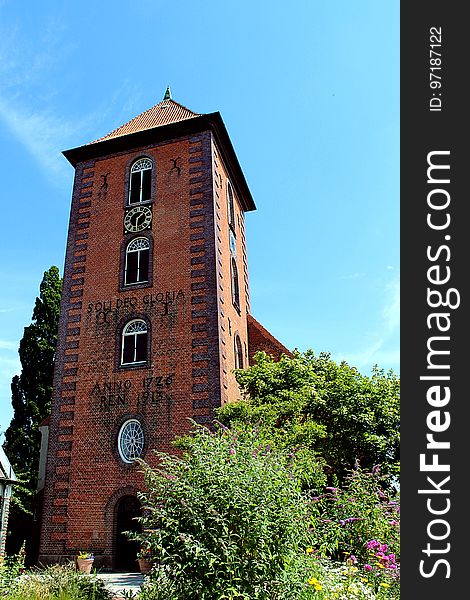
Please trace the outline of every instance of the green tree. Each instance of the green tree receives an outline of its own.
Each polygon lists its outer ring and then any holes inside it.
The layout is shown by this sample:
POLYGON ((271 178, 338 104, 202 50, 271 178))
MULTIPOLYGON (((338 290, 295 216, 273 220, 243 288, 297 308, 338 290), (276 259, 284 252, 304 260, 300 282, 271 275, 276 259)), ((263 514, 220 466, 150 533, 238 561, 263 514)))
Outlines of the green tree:
POLYGON ((10 425, 6 431, 3 447, 14 469, 22 484, 16 487, 9 522, 10 526, 9 549, 16 552, 31 531, 33 503, 37 482, 40 442, 39 425, 50 412, 53 379, 54 354, 56 345, 62 287, 62 283, 57 266, 52 266, 44 275, 40 285, 40 293, 35 302, 31 324, 24 328, 24 334, 19 346, 19 354, 21 365, 21 374, 14 376, 11 384, 13 416, 10 425))
POLYGON ((256 431, 229 429, 216 425, 213 431, 197 425, 191 436, 186 437, 186 450, 181 457, 158 452, 159 466, 154 469, 142 461, 147 491, 138 495, 145 509, 142 519, 143 533, 128 534, 139 541, 143 548, 149 550, 157 566, 151 576, 154 584, 151 599, 156 600, 183 598, 187 600, 244 599, 269 600, 286 596, 279 594, 286 567, 293 555, 303 553, 308 545, 309 507, 298 480, 292 473, 292 461, 288 455, 271 449, 260 442, 256 431))
POLYGON ((254 365, 248 369, 236 371, 236 377, 242 391, 243 398, 236 402, 227 404, 220 409, 217 416, 226 426, 237 422, 259 426, 262 437, 287 449, 298 447, 313 451, 326 462, 326 471, 333 480, 335 476, 341 481, 347 472, 356 465, 369 470, 380 463, 383 475, 398 475, 399 465, 399 379, 392 371, 385 373, 377 367, 373 369, 371 377, 364 376, 355 368, 344 362, 337 365, 326 352, 316 356, 311 350, 304 353, 296 352, 292 358, 284 356, 277 362, 264 353, 257 353, 254 365))

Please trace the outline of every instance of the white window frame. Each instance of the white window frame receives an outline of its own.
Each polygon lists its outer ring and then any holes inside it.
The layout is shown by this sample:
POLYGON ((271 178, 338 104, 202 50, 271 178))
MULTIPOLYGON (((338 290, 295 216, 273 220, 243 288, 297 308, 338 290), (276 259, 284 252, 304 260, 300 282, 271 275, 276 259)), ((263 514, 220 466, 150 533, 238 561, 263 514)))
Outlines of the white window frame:
MULTIPOLYGON (((147 279, 143 280, 139 280, 140 270, 140 266, 141 252, 145 250, 150 251, 150 243, 148 238, 142 237, 138 237, 130 241, 126 248, 125 259, 124 285, 128 286, 141 284, 142 283, 148 283, 149 279, 149 270, 147 272, 147 279), (128 259, 129 253, 134 253, 138 251, 137 264, 137 281, 128 283, 127 281, 128 263, 128 259), (136 246, 133 249, 132 246, 136 246)), ((151 269, 149 263, 148 269, 151 269)))
POLYGON ((121 342, 121 365, 124 366, 140 364, 145 364, 147 361, 147 354, 145 360, 141 361, 136 361, 137 341, 137 336, 145 334, 148 337, 148 329, 147 325, 145 321, 141 319, 134 319, 127 323, 124 327, 122 331, 121 342), (124 347, 125 339, 130 336, 134 336, 134 360, 130 362, 124 362, 124 347), (133 326, 135 327, 138 323, 142 324, 143 328, 129 332, 128 330, 133 326))
MULTIPOLYGON (((141 157, 135 161, 132 165, 130 172, 129 179, 129 184, 128 205, 137 205, 150 200, 150 198, 142 199, 142 193, 143 171, 153 170, 153 164, 152 160, 146 157, 141 157), (140 182, 139 199, 136 203, 131 201, 132 189, 132 175, 140 171, 140 182)), ((152 177, 152 174, 149 176, 152 177)))

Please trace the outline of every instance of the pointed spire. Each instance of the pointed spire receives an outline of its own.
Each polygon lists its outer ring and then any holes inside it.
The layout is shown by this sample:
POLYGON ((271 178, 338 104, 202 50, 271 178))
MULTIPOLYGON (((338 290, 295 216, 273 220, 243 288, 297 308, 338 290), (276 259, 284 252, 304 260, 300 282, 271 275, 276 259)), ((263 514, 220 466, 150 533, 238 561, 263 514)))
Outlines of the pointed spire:
POLYGON ((170 85, 168 85, 166 89, 166 91, 163 98, 163 101, 170 99, 172 99, 170 85))

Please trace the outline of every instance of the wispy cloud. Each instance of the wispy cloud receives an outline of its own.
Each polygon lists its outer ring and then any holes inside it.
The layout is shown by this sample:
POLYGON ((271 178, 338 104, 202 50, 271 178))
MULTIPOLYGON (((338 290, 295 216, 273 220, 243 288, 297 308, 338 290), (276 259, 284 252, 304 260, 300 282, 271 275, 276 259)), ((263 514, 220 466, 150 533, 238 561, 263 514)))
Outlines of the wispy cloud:
POLYGON ((400 322, 400 281, 398 277, 387 284, 385 292, 386 294, 387 300, 382 310, 382 315, 384 323, 386 327, 386 333, 392 333, 398 329, 400 322))
POLYGON ((361 278, 365 276, 365 273, 363 272, 354 272, 354 273, 342 276, 340 279, 345 280, 355 280, 361 278))
POLYGON ((47 17, 38 29, 38 40, 32 40, 25 36, 18 26, 0 26, 0 119, 13 136, 23 145, 53 183, 59 185, 70 176, 66 162, 61 155, 62 151, 83 135, 93 120, 93 116, 79 117, 64 114, 63 106, 56 100, 57 88, 47 85, 51 78, 56 77, 67 53, 68 44, 65 32, 55 20, 47 17))
POLYGON ((72 137, 73 132, 78 130, 78 124, 69 122, 65 119, 49 114, 44 111, 38 111, 31 107, 19 106, 4 98, 0 97, 0 117, 13 134, 26 148, 38 163, 51 175, 66 174, 65 163, 60 151, 68 145, 65 141, 72 137))
POLYGON ((14 312, 21 310, 24 310, 25 307, 23 306, 16 306, 18 307, 0 308, 0 314, 2 314, 14 312))
POLYGON ((2 349, 16 351, 18 350, 18 342, 13 342, 8 340, 4 340, 0 339, 0 349, 2 349))
POLYGON ((345 353, 338 358, 341 360, 345 360, 349 363, 358 367, 372 366, 374 364, 394 364, 398 365, 400 360, 399 349, 394 339, 400 324, 400 282, 399 277, 396 277, 387 283, 384 289, 384 303, 380 311, 380 315, 379 324, 375 332, 370 332, 368 337, 372 341, 362 349, 356 352, 345 353))

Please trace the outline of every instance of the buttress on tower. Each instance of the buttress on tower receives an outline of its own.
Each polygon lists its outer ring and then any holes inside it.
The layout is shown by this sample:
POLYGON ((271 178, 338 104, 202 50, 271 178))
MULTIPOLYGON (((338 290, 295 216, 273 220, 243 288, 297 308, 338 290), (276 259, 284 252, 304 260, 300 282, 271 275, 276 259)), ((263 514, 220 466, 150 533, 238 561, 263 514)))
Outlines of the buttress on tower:
POLYGON ((254 352, 261 349, 277 356, 289 352, 250 315, 244 212, 255 210, 255 205, 219 112, 199 115, 172 100, 167 90, 164 100, 97 141, 63 152, 75 169, 75 174, 64 273, 64 283, 56 356, 51 417, 42 429, 47 431, 47 460, 42 456, 43 478, 39 563, 47 564, 74 557, 79 550, 90 549, 95 555, 95 567, 135 569, 135 548, 121 532, 137 527, 134 517, 141 513, 136 493, 144 486, 135 458, 154 461, 151 450, 172 451, 171 440, 190 429, 190 418, 199 423, 211 423, 215 408, 240 396, 232 370, 247 367, 254 352))

